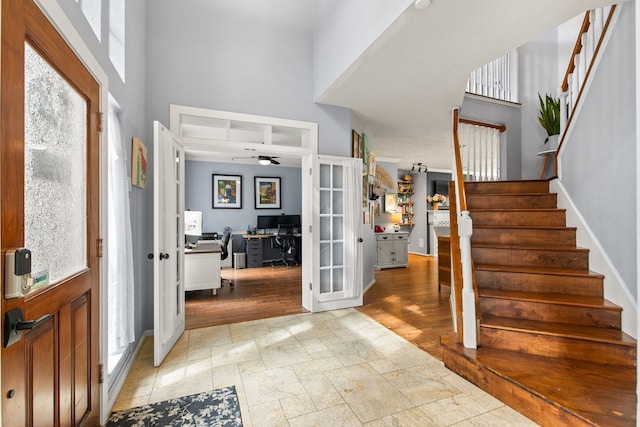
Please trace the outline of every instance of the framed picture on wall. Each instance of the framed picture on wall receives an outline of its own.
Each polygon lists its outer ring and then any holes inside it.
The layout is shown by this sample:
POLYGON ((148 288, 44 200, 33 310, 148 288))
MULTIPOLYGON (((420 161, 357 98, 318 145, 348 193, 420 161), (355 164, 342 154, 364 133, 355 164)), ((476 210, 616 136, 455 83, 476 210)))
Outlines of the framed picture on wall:
POLYGON ((255 191, 255 209, 281 209, 281 181, 280 177, 254 177, 255 191))
POLYGON ((212 174, 212 190, 213 208, 229 208, 242 209, 242 176, 238 175, 222 175, 212 174))

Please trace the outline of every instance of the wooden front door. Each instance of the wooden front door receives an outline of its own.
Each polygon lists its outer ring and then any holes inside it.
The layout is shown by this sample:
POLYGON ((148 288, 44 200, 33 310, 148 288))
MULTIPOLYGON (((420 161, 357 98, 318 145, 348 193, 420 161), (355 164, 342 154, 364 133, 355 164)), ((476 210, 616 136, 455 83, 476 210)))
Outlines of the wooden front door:
POLYGON ((6 315, 21 310, 24 321, 41 319, 37 324, 25 324, 26 329, 12 335, 14 343, 6 345, 7 332, 3 334, 3 346, 1 352, 2 426, 61 426, 98 425, 99 409, 99 258, 99 85, 44 16, 32 0, 1 0, 0 95, 0 200, 2 268, 2 323, 6 326, 6 315), (7 263, 4 255, 10 250, 23 247, 31 250, 32 272, 38 279, 31 291, 8 298, 7 263))

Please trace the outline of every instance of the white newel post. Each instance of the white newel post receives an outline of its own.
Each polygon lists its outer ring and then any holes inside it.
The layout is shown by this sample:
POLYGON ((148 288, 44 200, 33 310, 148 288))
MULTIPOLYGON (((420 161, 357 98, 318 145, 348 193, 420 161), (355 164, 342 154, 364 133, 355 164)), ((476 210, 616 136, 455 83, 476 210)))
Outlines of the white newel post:
POLYGON ((460 246, 462 269, 463 286, 462 293, 463 336, 463 343, 466 348, 477 348, 476 312, 471 257, 471 247, 470 240, 473 232, 472 227, 472 221, 468 211, 463 211, 459 217, 458 232, 460 239, 460 246))

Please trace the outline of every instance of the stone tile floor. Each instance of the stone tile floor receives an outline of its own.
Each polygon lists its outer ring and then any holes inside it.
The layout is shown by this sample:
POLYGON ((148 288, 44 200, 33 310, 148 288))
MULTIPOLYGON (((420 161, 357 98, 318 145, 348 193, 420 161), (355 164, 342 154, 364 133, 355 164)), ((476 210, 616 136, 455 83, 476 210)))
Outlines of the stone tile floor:
POLYGON ((439 361, 356 310, 346 309, 321 313, 310 313, 190 330, 186 331, 159 368, 153 367, 153 339, 145 340, 114 406, 114 411, 231 385, 237 388, 244 426, 535 426, 533 422, 449 370, 439 361))

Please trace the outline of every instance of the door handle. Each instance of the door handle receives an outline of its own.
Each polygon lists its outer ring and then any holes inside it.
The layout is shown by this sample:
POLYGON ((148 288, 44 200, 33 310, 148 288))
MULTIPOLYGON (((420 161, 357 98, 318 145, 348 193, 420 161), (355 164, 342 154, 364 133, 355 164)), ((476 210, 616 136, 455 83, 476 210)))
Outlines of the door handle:
POLYGON ((23 330, 30 330, 35 328, 50 318, 51 314, 46 314, 35 320, 24 321, 22 311, 19 307, 5 313, 4 326, 4 346, 5 348, 19 341, 23 330))
POLYGON ((169 259, 170 256, 167 252, 166 254, 160 253, 160 260, 167 259, 169 259))

